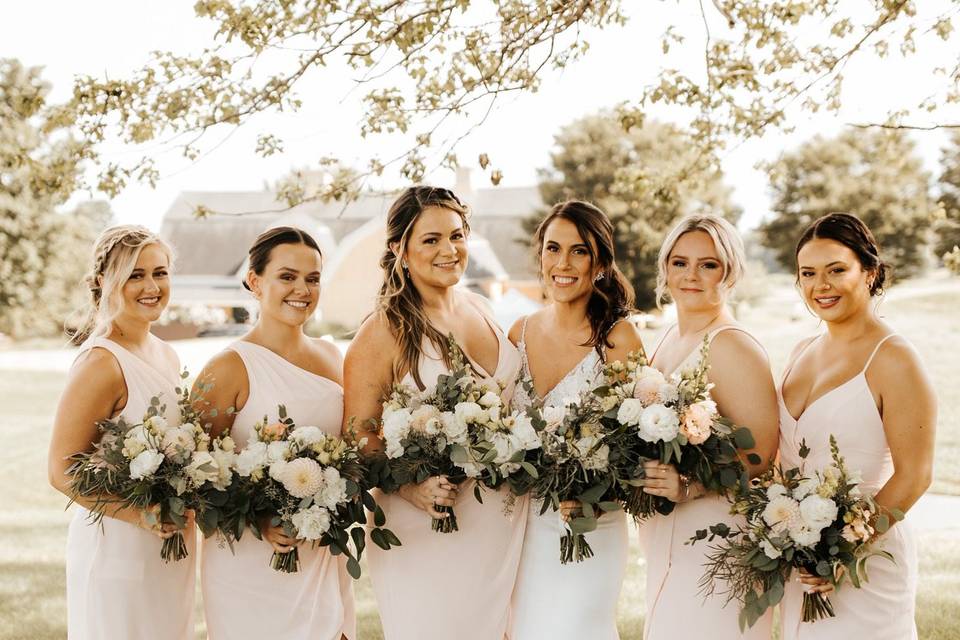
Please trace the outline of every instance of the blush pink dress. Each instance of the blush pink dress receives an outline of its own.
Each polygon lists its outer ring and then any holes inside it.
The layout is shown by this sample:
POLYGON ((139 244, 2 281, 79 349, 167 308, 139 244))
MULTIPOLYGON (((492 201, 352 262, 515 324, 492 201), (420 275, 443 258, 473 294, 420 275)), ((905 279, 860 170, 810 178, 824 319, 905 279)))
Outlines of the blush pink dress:
MULTIPOLYGON (((851 640, 855 638, 868 638, 872 640, 907 640, 917 638, 914 616, 918 570, 917 549, 913 530, 908 518, 895 525, 879 539, 880 548, 894 555, 895 563, 878 556, 867 561, 868 580, 857 590, 847 582, 829 596, 837 617, 806 623, 801 621, 804 585, 795 581, 788 582, 781 605, 782 640, 851 640)), ((876 494, 892 476, 894 468, 881 417, 865 375, 880 346, 895 334, 890 334, 877 344, 859 374, 814 400, 796 420, 789 412, 782 398, 782 382, 779 390, 781 423, 780 442, 780 462, 786 468, 803 466, 808 472, 832 465, 828 438, 834 434, 849 471, 862 473, 864 494, 876 494), (803 440, 810 451, 805 461, 798 455, 803 440)), ((814 338, 802 349, 798 357, 819 338, 814 338)), ((784 372, 783 380, 788 379, 793 363, 784 372)))
MULTIPOLYGON (((641 536, 647 561, 645 640, 671 640, 691 638, 770 640, 772 628, 772 612, 768 612, 751 627, 741 633, 738 620, 739 609, 735 601, 724 606, 725 599, 721 594, 705 598, 700 594, 699 582, 704 572, 705 555, 709 552, 709 544, 685 545, 698 530, 723 521, 734 528, 744 521, 730 514, 730 503, 724 496, 708 495, 701 498, 678 504, 671 514, 655 516, 643 523, 641 536)), ((695 367, 699 363, 700 351, 699 346, 673 371, 662 371, 666 375, 695 367)), ((739 327, 727 325, 712 330, 707 337, 710 342, 722 331, 735 330, 751 335, 739 327)), ((654 351, 650 361, 656 366, 656 352, 672 328, 664 334, 654 351)))
MULTIPOLYGON (((68 635, 71 640, 126 640, 132 638, 164 640, 193 638, 194 632, 193 618, 196 562, 196 542, 194 529, 183 531, 189 555, 181 561, 165 563, 161 558, 162 539, 147 530, 111 517, 104 517, 101 526, 89 522, 87 509, 77 508, 70 525, 67 539, 66 570, 68 635)), ((164 371, 158 370, 119 344, 106 338, 95 338, 84 345, 84 349, 101 348, 110 352, 119 363, 127 389, 127 402, 120 414, 128 423, 141 423, 153 396, 158 396, 166 406, 165 417, 171 425, 179 422, 176 388, 180 381, 179 372, 174 368, 164 371)))
MULTIPOLYGON (((459 531, 439 534, 431 529, 431 516, 396 494, 375 493, 386 516, 386 526, 398 536, 403 545, 386 551, 372 544, 365 547, 385 640, 500 640, 506 636, 510 614, 510 599, 517 573, 526 520, 527 500, 519 499, 507 510, 509 489, 483 491, 483 504, 474 499, 473 481, 468 480, 461 485, 455 509, 459 531)), ((488 376, 506 385, 504 401, 509 402, 520 366, 520 355, 498 327, 488 321, 500 344, 497 369, 488 376)), ((426 339, 418 373, 428 389, 433 386, 438 376, 449 372, 439 354, 426 339)), ((407 374, 404 383, 416 388, 411 375, 407 374)), ((482 374, 487 373, 474 362, 473 367, 482 374)))
MULTIPOLYGON (((347 574, 344 556, 332 556, 327 547, 313 547, 307 542, 299 546, 300 569, 295 573, 276 572, 270 565, 273 549, 267 541, 257 539, 249 529, 234 546, 234 552, 219 544, 215 536, 206 539, 202 544, 201 582, 209 640, 232 640, 240 638, 307 638, 319 640, 339 640, 342 634, 351 640, 356 637, 352 579, 347 574)), ((242 358, 249 384, 249 396, 243 408, 237 413, 231 433, 238 448, 243 448, 254 434, 254 425, 266 416, 271 423, 278 420, 278 405, 282 403, 297 426, 317 426, 326 433, 339 437, 343 410, 343 390, 336 382, 298 367, 265 347, 246 341, 238 341, 229 347, 242 358)))

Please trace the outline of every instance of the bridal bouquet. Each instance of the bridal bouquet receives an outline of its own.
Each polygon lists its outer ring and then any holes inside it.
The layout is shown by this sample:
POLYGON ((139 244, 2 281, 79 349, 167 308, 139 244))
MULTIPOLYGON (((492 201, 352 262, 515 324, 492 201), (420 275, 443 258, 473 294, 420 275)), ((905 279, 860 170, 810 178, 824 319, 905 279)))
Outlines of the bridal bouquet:
MULTIPOLYGON (((317 426, 297 426, 281 404, 278 411, 280 421, 270 424, 266 417, 255 426, 255 437, 236 456, 233 468, 236 477, 229 490, 232 507, 225 512, 242 514, 242 521, 260 538, 260 517, 270 517, 272 526, 281 526, 288 536, 330 548, 333 555, 344 554, 347 558, 347 570, 355 579, 360 577, 359 560, 365 545, 364 528, 358 526, 366 523, 365 507, 374 512, 375 524, 372 537, 378 544, 384 539, 400 544, 393 533, 383 528, 385 516, 371 495, 365 481, 366 473, 358 448, 337 437, 326 434, 317 426), (355 553, 349 548, 351 539, 355 553)), ((271 564, 275 570, 290 573, 299 571, 299 550, 295 547, 291 552, 273 552, 271 564)), ((222 533, 239 539, 243 526, 235 516, 225 520, 222 533)))
MULTIPOLYGON (((525 466, 525 451, 540 446, 531 422, 524 416, 507 416, 501 400, 502 389, 494 383, 481 382, 472 372, 461 349, 450 336, 448 346, 452 366, 450 373, 439 375, 434 389, 422 393, 406 385, 396 385, 383 404, 380 433, 385 445, 386 471, 381 479, 381 486, 389 491, 408 483, 420 483, 433 476, 443 475, 457 484, 471 478, 478 479, 473 495, 482 503, 481 484, 497 487, 506 476, 525 466)), ((449 514, 448 518, 432 520, 432 530, 446 533, 459 530, 453 507, 441 506, 435 508, 449 514)))
POLYGON ((618 511, 617 489, 625 469, 634 469, 636 464, 629 464, 631 440, 627 428, 609 419, 616 411, 616 406, 595 389, 584 390, 577 398, 568 399, 563 406, 530 406, 528 416, 540 439, 541 447, 531 451, 524 463, 535 468, 524 475, 507 479, 516 494, 530 493, 533 498, 542 501, 541 514, 549 508, 559 511, 561 502, 574 499, 580 503, 580 514, 569 521, 566 531, 560 541, 560 559, 563 564, 582 561, 593 556, 593 552, 584 535, 596 528, 600 511, 618 511))
MULTIPOLYGON (((865 563, 870 556, 881 556, 893 561, 892 554, 872 547, 875 535, 885 532, 890 527, 890 517, 901 519, 901 512, 881 513, 873 499, 861 493, 859 476, 847 470, 833 435, 830 439, 832 465, 808 477, 800 469, 785 470, 775 467, 752 481, 747 489, 740 492, 731 511, 746 516, 746 525, 734 530, 721 523, 697 532, 690 542, 718 538, 722 541, 712 548, 707 556, 706 571, 700 582, 702 592, 709 596, 723 583, 727 601, 737 600, 741 606, 740 629, 752 626, 768 608, 775 606, 783 597, 784 587, 793 571, 802 568, 839 586, 845 574, 856 588, 866 579, 865 563)), ((827 594, 806 592, 803 599, 802 620, 807 623, 835 615, 827 594)), ((809 452, 804 443, 800 453, 804 459, 809 452)))
MULTIPOLYGON (((91 451, 74 454, 67 473, 71 475, 72 500, 83 497, 94 501, 90 509, 91 518, 98 523, 109 512, 127 508, 143 510, 145 523, 149 524, 172 523, 181 528, 186 526, 186 511, 198 506, 197 489, 206 479, 219 472, 215 460, 208 452, 209 439, 202 427, 193 406, 195 398, 184 384, 177 388, 178 422, 173 425, 165 417, 167 411, 159 396, 153 397, 141 422, 131 424, 121 417, 101 422, 97 425, 102 436, 91 451)), ((178 531, 175 535, 163 541, 160 554, 164 561, 179 561, 189 555, 182 532, 178 531)))
MULTIPOLYGON (((716 405, 710 397, 711 384, 706 381, 709 344, 705 341, 701 350, 700 364, 696 368, 676 373, 668 379, 658 370, 647 365, 644 357, 632 353, 626 364, 614 361, 603 370, 605 383, 593 391, 603 405, 612 408, 606 418, 627 428, 633 435, 633 445, 630 449, 636 463, 632 473, 628 467, 621 475, 622 498, 625 510, 639 520, 658 513, 669 514, 676 504, 663 497, 645 493, 639 489, 643 460, 657 460, 664 464, 674 464, 679 473, 700 482, 709 492, 726 493, 748 482, 748 475, 738 455, 738 449, 751 449, 755 444, 749 429, 736 426, 718 414, 716 405)), ((754 464, 760 464, 759 456, 751 453, 747 458, 754 464)))

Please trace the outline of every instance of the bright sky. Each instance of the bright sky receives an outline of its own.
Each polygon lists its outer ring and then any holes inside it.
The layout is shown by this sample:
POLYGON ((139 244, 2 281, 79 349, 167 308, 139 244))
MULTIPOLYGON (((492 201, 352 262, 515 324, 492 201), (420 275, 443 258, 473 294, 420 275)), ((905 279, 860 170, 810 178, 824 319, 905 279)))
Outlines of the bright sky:
MULTIPOLYGON (((555 132, 575 118, 641 95, 642 87, 655 81, 664 60, 658 36, 669 21, 678 22, 690 37, 682 47, 674 48, 671 64, 698 66, 702 61, 702 21, 696 1, 677 2, 624 2, 632 14, 627 26, 589 35, 590 49, 585 58, 563 72, 547 74, 540 92, 503 99, 485 125, 457 146, 462 165, 475 165, 478 154, 485 151, 505 176, 502 185, 514 186, 535 184, 538 169, 547 166, 555 132)), ((305 107, 296 114, 262 116, 226 137, 225 141, 193 164, 169 152, 161 156, 162 179, 156 189, 134 184, 111 203, 120 222, 139 222, 157 230, 164 213, 179 192, 187 190, 253 190, 284 175, 292 168, 315 166, 318 159, 332 154, 362 167, 370 154, 402 149, 394 139, 361 140, 357 128, 360 91, 350 92, 351 78, 335 67, 323 75, 316 74, 298 90, 305 107), (285 151, 265 160, 252 153, 258 133, 277 132, 285 143, 285 151)), ((66 2, 62 0, 33 0, 6 5, 0 27, 0 56, 19 58, 24 64, 45 66, 44 78, 53 84, 53 99, 65 97, 76 74, 120 74, 141 65, 151 50, 171 50, 181 53, 195 52, 210 44, 213 24, 193 16, 193 0, 171 0, 161 3, 144 0, 98 0, 94 2, 66 2)), ((743 228, 755 226, 770 210, 765 177, 753 167, 816 134, 834 135, 849 122, 882 121, 888 110, 903 107, 902 97, 909 96, 911 105, 927 94, 935 79, 914 72, 946 51, 940 45, 923 45, 918 56, 905 62, 892 58, 848 65, 844 113, 799 116, 793 134, 773 133, 760 140, 731 146, 722 162, 736 201, 744 208, 743 228)), ((915 135, 926 166, 936 176, 942 132, 915 135)), ((440 169, 427 177, 430 181, 452 185, 452 173, 440 169)), ((114 144, 108 157, 127 158, 140 152, 114 144)), ((679 112, 658 113, 661 119, 681 119, 679 112)), ((933 10, 938 3, 925 3, 924 10, 933 10)), ((474 182, 486 179, 475 171, 474 182)))

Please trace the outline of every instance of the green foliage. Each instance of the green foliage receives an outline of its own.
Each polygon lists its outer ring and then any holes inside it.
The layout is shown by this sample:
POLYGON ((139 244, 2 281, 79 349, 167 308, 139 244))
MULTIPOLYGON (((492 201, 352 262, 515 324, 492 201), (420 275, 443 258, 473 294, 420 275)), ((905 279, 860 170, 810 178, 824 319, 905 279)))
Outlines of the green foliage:
POLYGON ((795 269, 795 246, 804 229, 820 216, 833 212, 847 212, 859 216, 873 232, 881 248, 881 257, 894 267, 894 274, 900 278, 917 274, 925 258, 931 218, 934 207, 928 192, 929 177, 915 151, 915 145, 902 130, 846 131, 835 138, 816 137, 766 166, 773 194, 774 217, 761 226, 760 233, 764 244, 774 250, 779 262, 791 272, 795 269))
POLYGON ((52 334, 62 328, 65 315, 78 304, 79 286, 92 240, 110 215, 105 203, 87 202, 68 213, 57 213, 54 209, 66 201, 77 186, 86 149, 47 116, 46 98, 49 88, 41 79, 39 68, 26 68, 15 60, 0 60, 0 331, 16 336, 52 334))
POLYGON ((936 237, 934 251, 936 256, 941 258, 951 271, 960 275, 960 241, 960 132, 954 131, 950 137, 949 146, 943 149, 941 155, 941 164, 942 172, 938 183, 939 201, 942 215, 935 224, 936 237))
MULTIPOLYGON (((595 203, 609 215, 615 226, 617 262, 634 287, 639 309, 655 306, 656 258, 663 236, 681 216, 691 213, 716 213, 735 222, 741 211, 730 201, 730 190, 724 183, 715 157, 697 149, 695 141, 673 125, 650 121, 625 131, 618 113, 606 111, 579 119, 561 129, 555 138, 556 150, 551 155, 551 167, 540 171, 540 190, 543 201, 548 205, 567 199, 583 199, 595 203)), ((526 223, 531 232, 543 217, 541 213, 526 223)))

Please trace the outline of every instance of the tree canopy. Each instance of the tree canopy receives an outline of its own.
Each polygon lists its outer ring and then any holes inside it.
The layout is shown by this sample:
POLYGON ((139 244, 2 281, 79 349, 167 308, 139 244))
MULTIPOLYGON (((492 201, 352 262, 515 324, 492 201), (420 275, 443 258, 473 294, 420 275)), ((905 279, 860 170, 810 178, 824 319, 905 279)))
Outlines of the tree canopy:
POLYGON ((767 165, 773 197, 774 216, 759 228, 765 244, 774 250, 780 263, 789 270, 795 270, 795 248, 797 240, 808 225, 822 215, 838 211, 855 214, 869 226, 881 247, 882 258, 893 266, 895 276, 907 277, 916 273, 923 263, 928 249, 928 236, 935 206, 929 194, 929 177, 916 153, 914 143, 900 130, 846 131, 835 138, 816 137, 767 165))
MULTIPOLYGON (((91 144, 117 138, 131 143, 166 142, 178 146, 187 158, 195 158, 218 141, 213 130, 235 127, 260 113, 299 109, 306 98, 297 91, 307 78, 333 67, 348 70, 363 98, 359 135, 400 134, 408 142, 405 152, 395 157, 373 157, 358 174, 346 172, 313 197, 349 197, 366 176, 381 174, 389 165, 410 181, 419 181, 431 167, 457 164, 457 141, 483 122, 500 96, 538 89, 546 72, 576 63, 601 31, 625 23, 627 4, 624 0, 504 0, 480 2, 465 0, 199 0, 194 7, 198 17, 215 22, 217 37, 208 48, 195 55, 159 51, 137 71, 125 77, 78 79, 72 100, 58 111, 59 122, 75 122, 91 144)), ((688 3, 658 3, 657 16, 662 19, 661 60, 638 62, 645 71, 635 97, 622 106, 624 126, 638 125, 659 105, 679 107, 687 114, 686 131, 708 158, 727 143, 759 136, 773 128, 790 129, 799 113, 839 109, 848 97, 843 92, 850 63, 866 57, 912 57, 928 43, 946 46, 948 64, 929 63, 915 74, 940 79, 934 93, 900 90, 898 106, 879 122, 856 123, 870 126, 923 128, 959 125, 946 121, 941 111, 960 101, 960 66, 954 44, 952 20, 960 0, 923 4, 907 0, 870 0, 862 4, 828 0, 711 0, 698 3, 699 19, 690 20, 688 3), (702 49, 702 63, 692 68, 671 56, 692 46, 702 49)), ((148 153, 128 162, 101 161, 98 187, 113 194, 131 179, 154 181, 160 174, 148 153)), ((266 156, 283 150, 283 140, 267 130, 251 151, 266 156)), ((700 171, 695 169, 664 178, 666 190, 680 188, 670 184, 700 171)), ((495 184, 503 176, 494 163, 481 162, 495 184)))
MULTIPOLYGON (((741 212, 730 201, 730 190, 724 183, 715 162, 703 157, 689 136, 675 126, 650 120, 625 132, 616 113, 608 111, 582 118, 564 127, 555 138, 556 149, 551 154, 551 167, 540 171, 540 188, 542 199, 549 205, 566 199, 585 199, 598 205, 611 217, 616 229, 615 241, 619 265, 634 286, 639 308, 652 308, 655 304, 656 256, 665 232, 682 215, 699 212, 720 214, 735 222, 741 212), (664 178, 686 172, 681 181, 671 181, 664 178)), ((541 215, 529 225, 535 227, 541 215)))

